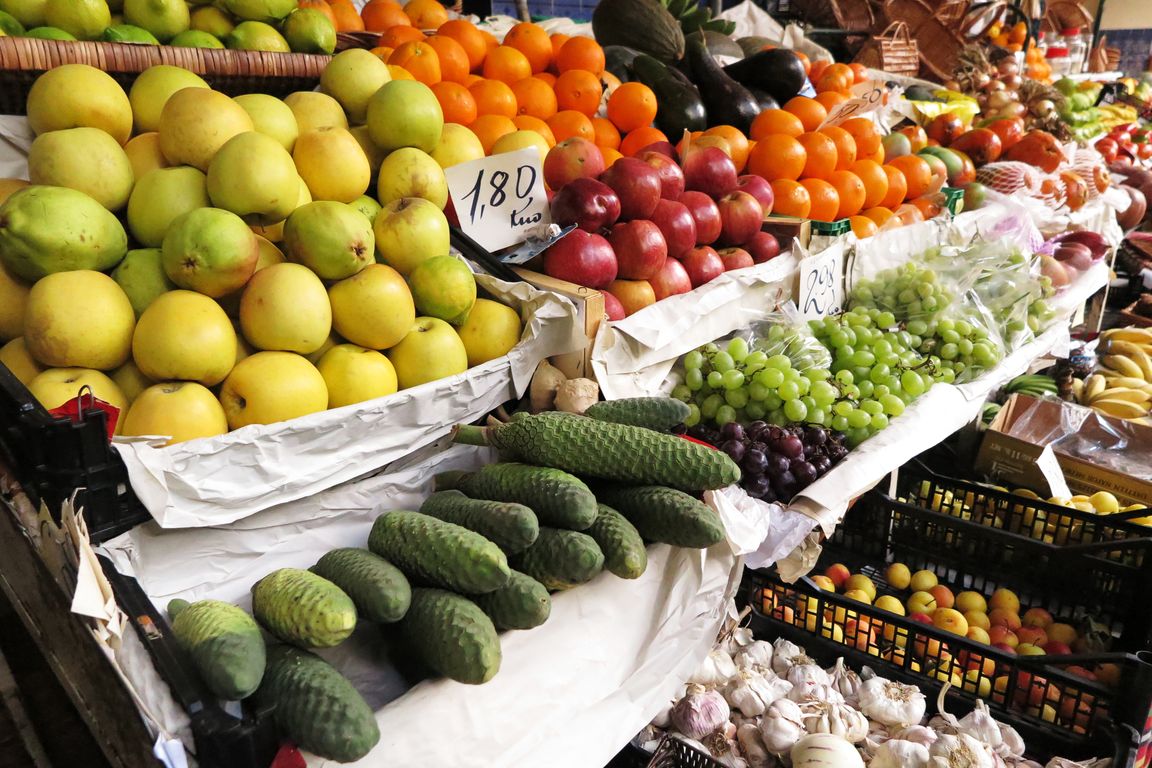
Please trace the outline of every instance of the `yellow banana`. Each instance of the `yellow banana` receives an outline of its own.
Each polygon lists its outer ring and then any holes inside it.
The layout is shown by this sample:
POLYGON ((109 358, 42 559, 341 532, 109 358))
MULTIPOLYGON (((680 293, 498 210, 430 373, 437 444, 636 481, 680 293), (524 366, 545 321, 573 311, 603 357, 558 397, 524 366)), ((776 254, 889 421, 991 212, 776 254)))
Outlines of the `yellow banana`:
POLYGON ((1110 338, 1105 341, 1103 352, 1106 354, 1113 354, 1132 355, 1143 351, 1141 344, 1133 341, 1110 338))
POLYGON ((1152 381, 1152 358, 1142 349, 1137 347, 1132 354, 1128 355, 1141 369, 1143 373, 1143 378, 1147 381, 1152 381))
POLYGON ((1113 355, 1105 355, 1100 358, 1101 362, 1107 367, 1124 375, 1136 378, 1144 378, 1144 374, 1143 370, 1137 363, 1127 356, 1120 354, 1113 355))
POLYGON ((1075 377, 1072 382, 1072 392, 1074 400, 1078 402, 1082 402, 1085 386, 1084 380, 1075 377))
POLYGON ((1092 403, 1091 407, 1108 415, 1123 419, 1134 419, 1148 415, 1148 407, 1122 400, 1108 399, 1098 399, 1092 403))
POLYGON ((1152 400, 1152 394, 1141 390, 1128 388, 1108 388, 1102 392, 1088 404, 1092 404, 1101 399, 1109 399, 1120 400, 1138 404, 1144 404, 1152 400))
POLYGON ((1141 378, 1112 375, 1106 373, 1104 376, 1109 387, 1119 387, 1146 390, 1152 393, 1152 382, 1141 378))
POLYGON ((1138 343, 1152 344, 1152 328, 1144 328, 1129 327, 1125 328, 1108 329, 1102 332, 1101 337, 1106 340, 1128 341, 1138 343))
POLYGON ((1097 397, 1103 391, 1107 388, 1107 383, 1105 377, 1099 374, 1093 373, 1085 380, 1081 402, 1085 403, 1097 397))

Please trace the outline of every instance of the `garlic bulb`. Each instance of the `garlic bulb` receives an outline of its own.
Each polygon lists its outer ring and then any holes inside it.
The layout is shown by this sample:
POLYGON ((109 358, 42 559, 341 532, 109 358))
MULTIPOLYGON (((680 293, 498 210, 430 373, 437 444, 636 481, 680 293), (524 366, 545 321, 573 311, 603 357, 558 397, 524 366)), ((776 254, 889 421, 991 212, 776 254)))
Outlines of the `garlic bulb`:
POLYGON ((937 732, 927 726, 919 725, 912 725, 895 732, 892 736, 893 739, 909 741, 920 744, 926 747, 930 747, 935 742, 938 737, 937 732))
POLYGON ((723 686, 736 674, 737 670, 732 658, 724 650, 714 649, 691 677, 689 683, 696 684, 712 688, 718 688, 723 686))
POLYGON ((1025 743, 1023 739, 1016 729, 1011 726, 997 722, 998 727, 1001 735, 1001 743, 997 751, 1002 756, 1012 758, 1021 758, 1025 751, 1025 743))
POLYGON ((793 768, 864 768, 864 762, 854 747, 842 738, 829 734, 811 734, 800 739, 790 752, 790 756, 793 768))
POLYGON ((979 741, 964 733, 942 735, 929 749, 930 755, 929 768, 995 768, 991 753, 979 741))
POLYGON ((748 763, 750 768, 771 768, 775 767, 775 762, 763 741, 759 727, 753 724, 746 724, 739 727, 737 733, 737 740, 743 754, 748 763))
POLYGON ((740 628, 738 627, 731 632, 718 647, 731 656, 735 656, 739 651, 756 642, 752 630, 746 627, 740 628))
POLYGON ((690 685, 687 694, 672 708, 671 721, 676 730, 693 739, 701 739, 713 733, 724 726, 729 721, 730 711, 728 703, 719 692, 709 690, 699 685, 690 685))
POLYGON ((807 684, 796 685, 788 692, 787 697, 798 703, 802 703, 809 700, 817 700, 822 702, 839 703, 845 703, 844 697, 830 685, 822 685, 811 683, 807 684))
POLYGON ((772 666, 774 671, 782 677, 786 677, 792 666, 801 658, 806 662, 810 661, 802 648, 783 638, 778 638, 773 644, 773 655, 772 666))
POLYGON ((995 720, 982 700, 977 700, 974 710, 959 720, 956 726, 958 732, 969 735, 992 750, 996 750, 1002 743, 1003 739, 999 725, 995 720))
POLYGON ((825 671, 814 663, 797 663, 790 668, 787 674, 787 680, 794 686, 788 697, 796 701, 801 701, 807 698, 815 696, 822 699, 826 696, 816 696, 819 690, 830 686, 831 679, 825 671))
POLYGON ((897 739, 891 739, 881 744, 874 754, 869 768, 925 768, 929 765, 930 755, 928 747, 918 743, 897 739))
POLYGON ((768 707, 761 721, 760 728, 762 739, 769 752, 780 755, 787 753, 804 734, 803 714, 798 704, 785 698, 776 701, 768 707))
POLYGON ((766 676, 754 671, 741 669, 729 683, 724 694, 728 703, 747 717, 762 715, 767 707, 778 699, 787 695, 792 688, 792 684, 770 672, 766 676))
POLYGON ((918 687, 904 684, 878 677, 862 682, 859 688, 857 698, 861 711, 869 718, 888 726, 904 726, 917 724, 923 719, 926 708, 926 699, 918 687))
POLYGON ((857 694, 862 681, 857 673, 846 666, 844 658, 840 657, 833 668, 828 671, 832 688, 838 691, 849 704, 855 705, 857 701, 857 694))
POLYGON ((772 671, 773 648, 770 643, 763 641, 755 641, 742 649, 734 655, 734 662, 738 669, 754 669, 761 670, 766 669, 772 671))
POLYGON ((822 701, 810 700, 800 705, 804 718, 805 730, 809 733, 829 733, 840 737, 854 744, 862 741, 869 735, 869 722, 862 712, 845 703, 837 703, 822 701))

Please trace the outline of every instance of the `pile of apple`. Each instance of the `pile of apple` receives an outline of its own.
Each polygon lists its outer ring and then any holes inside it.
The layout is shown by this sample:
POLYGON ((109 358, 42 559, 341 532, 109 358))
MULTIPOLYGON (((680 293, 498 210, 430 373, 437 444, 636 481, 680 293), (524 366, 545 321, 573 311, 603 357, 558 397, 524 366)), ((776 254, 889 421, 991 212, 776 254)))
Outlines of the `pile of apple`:
POLYGON ((543 255, 543 270, 551 276, 604 291, 608 318, 616 321, 671 295, 683 294, 712 280, 724 272, 749 267, 776 257, 781 249, 775 237, 761 229, 764 216, 772 211, 773 195, 770 184, 757 175, 738 176, 736 166, 728 155, 714 146, 689 147, 681 164, 673 147, 665 141, 648 146, 635 157, 618 159, 608 168, 598 147, 585 139, 573 138, 558 143, 546 156, 543 166, 545 181, 554 192, 551 203, 552 220, 561 226, 576 225, 576 229, 548 248, 543 255))

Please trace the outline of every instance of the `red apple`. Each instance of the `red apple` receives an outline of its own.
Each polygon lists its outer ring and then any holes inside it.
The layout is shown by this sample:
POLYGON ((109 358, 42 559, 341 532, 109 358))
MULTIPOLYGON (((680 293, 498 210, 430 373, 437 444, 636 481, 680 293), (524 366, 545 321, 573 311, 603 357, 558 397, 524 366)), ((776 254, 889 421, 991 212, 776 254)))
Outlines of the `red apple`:
POLYGON ((779 255, 780 251, 779 240, 769 232, 761 231, 755 234, 743 247, 750 253, 755 264, 763 263, 772 259, 779 255))
POLYGON ((994 643, 991 647, 995 648, 1009 655, 1017 655, 1015 646, 1002 642, 994 643))
POLYGON ((543 162, 543 171, 546 184, 554 190, 558 190, 568 183, 578 178, 594 178, 604 171, 605 163, 601 151, 595 144, 579 137, 572 137, 558 143, 550 149, 543 162))
POLYGON ((445 216, 450 225, 459 228, 460 224, 458 215, 451 197, 449 195, 444 211, 445 216))
POLYGON ((649 151, 640 153, 637 157, 655 169, 660 177, 661 185, 661 198, 668 200, 678 200, 685 189, 685 178, 682 170, 671 156, 655 151, 649 151))
POLYGON ((1066 672, 1073 674, 1088 680, 1096 680, 1097 676, 1094 672, 1080 665, 1072 665, 1065 668, 1066 672))
POLYGON ((1051 641, 1051 640, 1041 646, 1041 647, 1046 654, 1053 655, 1068 655, 1072 653, 1072 649, 1065 643, 1057 641, 1051 641))
POLYGON ((1014 648, 1019 644, 1019 639, 1015 633, 1010 629, 1001 625, 993 625, 987 631, 990 639, 994 646, 1005 644, 1014 648))
POLYGON ((665 155, 675 160, 677 159, 676 147, 670 142, 666 141, 657 141, 643 147, 637 152, 636 156, 640 156, 647 152, 652 151, 665 155))
POLYGON ((683 265, 676 259, 668 258, 661 269, 648 281, 654 290, 657 301, 661 300, 671 295, 681 294, 689 292, 693 287, 688 274, 683 265))
POLYGON ((686 189, 704 192, 714 198, 718 198, 735 189, 737 185, 737 172, 734 161, 722 150, 713 145, 689 150, 682 164, 685 178, 686 189))
POLYGON ((933 627, 933 621, 930 615, 920 612, 910 614, 909 618, 913 621, 928 625, 933 627))
POLYGON ((845 564, 835 563, 825 570, 824 575, 831 579, 835 587, 839 589, 843 587, 852 574, 845 564))
POLYGON ((717 277, 725 271, 724 262, 713 248, 706 246, 699 246, 691 250, 680 260, 688 275, 694 288, 704 284, 717 277))
POLYGON ((593 233, 609 228, 618 220, 620 213, 620 200, 614 191, 604 183, 592 178, 579 178, 568 183, 556 193, 551 202, 551 214, 553 221, 561 226, 575 224, 581 229, 593 233))
POLYGON ((1028 627, 1038 627, 1042 629, 1047 629, 1054 621, 1052 614, 1045 609, 1038 607, 1034 607, 1029 609, 1022 615, 1022 625, 1028 627))
POLYGON ((749 193, 737 190, 729 193, 720 198, 717 203, 721 218, 721 232, 718 242, 725 245, 743 245, 757 232, 761 230, 763 219, 763 210, 758 200, 749 193))
POLYGON ((618 266, 618 277, 631 280, 646 280, 652 277, 663 267, 667 257, 667 245, 659 227, 651 221, 643 219, 616 223, 607 237, 616 255, 618 266))
POLYGON ((599 179, 613 189, 619 197, 621 205, 621 220, 646 219, 650 217, 661 197, 661 179, 656 169, 639 158, 620 158, 609 168, 600 174, 599 179))
POLYGON ((769 182, 761 176, 753 174, 747 174, 737 178, 737 188, 752 195, 760 202, 764 215, 770 214, 774 205, 774 193, 769 182))
POLYGON ((738 247, 730 247, 717 251, 725 266, 725 271, 729 271, 754 266, 755 263, 751 255, 745 249, 738 247))
POLYGON ((616 255, 608 241, 602 236, 576 229, 549 247, 544 253, 544 270, 546 274, 581 285, 594 288, 603 287, 615 280, 618 272, 616 255))
POLYGON ((686 205, 674 200, 661 199, 652 215, 650 220, 658 226, 666 241, 669 257, 679 259, 696 245, 697 233, 695 220, 686 205))
POLYGON ((1048 641, 1047 633, 1042 628, 1035 626, 1023 626, 1014 631, 1021 644, 1029 644, 1039 646, 1045 645, 1048 641))
POLYGON ((681 196, 679 201, 687 207, 696 224, 696 245, 708 245, 716 241, 721 232, 722 224, 719 210, 715 203, 708 195, 698 191, 687 191, 681 196))
POLYGON ((613 321, 623 320, 626 316, 624 308, 619 299, 614 295, 604 290, 600 291, 604 298, 605 310, 605 314, 608 320, 613 321))
POLYGON ((655 303, 656 297, 652 286, 645 280, 618 280, 613 281, 607 286, 606 290, 617 298, 622 306, 626 316, 655 303))

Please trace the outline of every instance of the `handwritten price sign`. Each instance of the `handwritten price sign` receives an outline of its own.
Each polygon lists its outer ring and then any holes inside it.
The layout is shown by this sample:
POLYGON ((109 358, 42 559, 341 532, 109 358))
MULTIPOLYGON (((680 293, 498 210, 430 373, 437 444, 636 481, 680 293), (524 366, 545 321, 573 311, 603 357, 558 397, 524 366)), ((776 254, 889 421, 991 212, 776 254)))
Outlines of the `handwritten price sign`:
POLYGON ((496 251, 524 242, 531 233, 550 224, 549 208, 544 186, 541 164, 542 160, 536 147, 514 151, 448 167, 445 171, 451 197, 463 231, 489 251, 496 251))
POLYGON ((798 306, 804 319, 817 319, 841 312, 844 297, 844 278, 843 274, 844 254, 843 248, 831 247, 820 253, 800 261, 798 269, 798 306))
POLYGON ((821 127, 838 125, 851 118, 870 113, 880 108, 885 102, 888 90, 885 84, 879 81, 867 81, 852 87, 853 97, 835 106, 829 113, 821 127))

